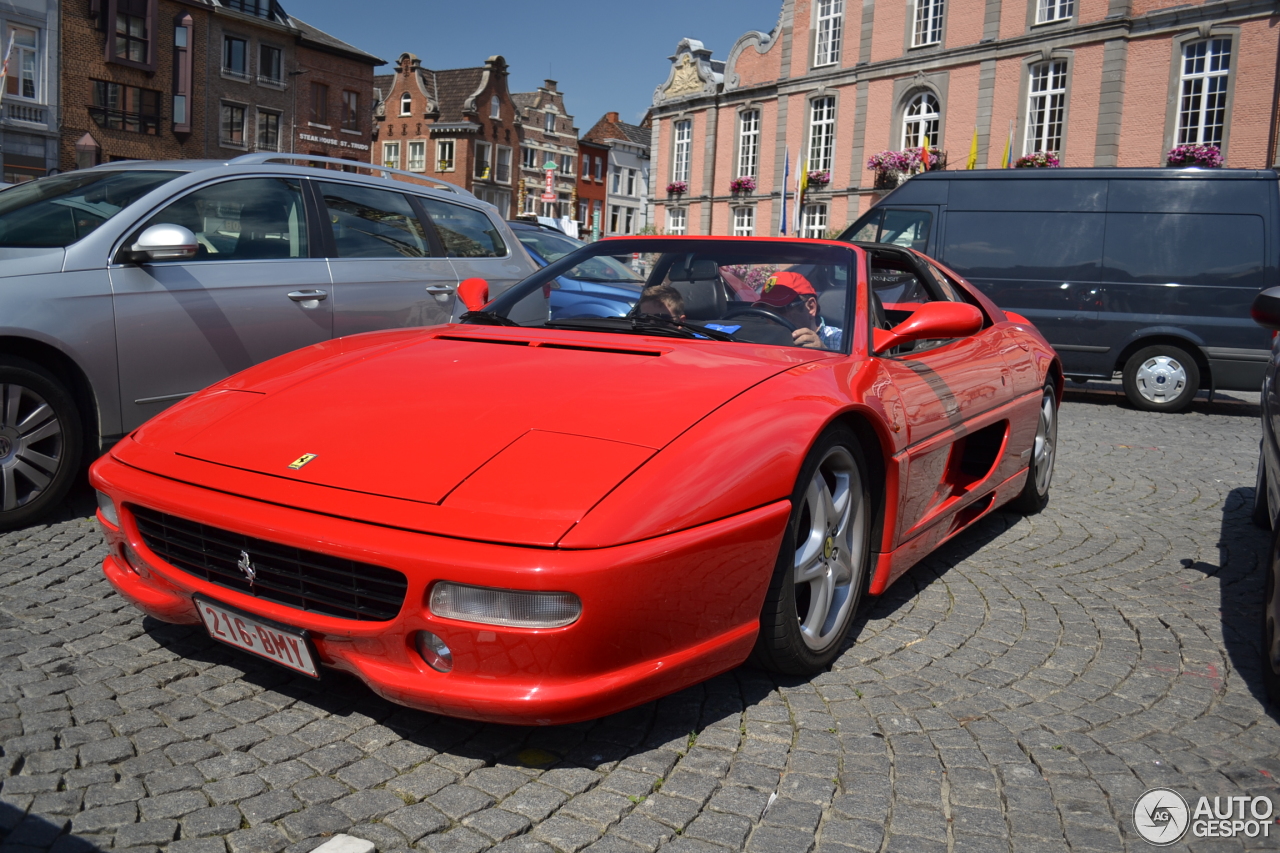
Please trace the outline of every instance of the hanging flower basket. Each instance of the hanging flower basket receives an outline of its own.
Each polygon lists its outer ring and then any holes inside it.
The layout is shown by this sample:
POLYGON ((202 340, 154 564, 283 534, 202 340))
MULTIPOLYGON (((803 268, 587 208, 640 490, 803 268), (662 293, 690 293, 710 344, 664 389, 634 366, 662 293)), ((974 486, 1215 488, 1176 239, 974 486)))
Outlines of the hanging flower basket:
POLYGON ((919 163, 919 150, 910 150, 904 151, 885 150, 871 156, 866 163, 867 168, 877 172, 891 172, 906 173, 919 163))
POLYGON ((814 186, 823 187, 830 183, 831 179, 830 171, 825 170, 808 171, 807 179, 809 185, 814 186))
POLYGON ((1176 146, 1166 154, 1166 163, 1168 167, 1222 168, 1224 162, 1220 149, 1216 146, 1210 145, 1187 144, 1176 146))
POLYGON ((875 189, 893 189, 900 185, 908 176, 902 172, 891 170, 875 171, 874 186, 875 189))
POLYGON ((1054 153, 1041 151, 1019 157, 1014 163, 1014 168, 1055 168, 1060 166, 1060 160, 1054 153))
POLYGON ((688 191, 688 183, 684 181, 675 181, 668 184, 666 189, 669 194, 674 195, 683 194, 688 191))
POLYGON ((751 193, 755 191, 757 187, 754 177, 750 176, 744 176, 732 180, 730 185, 731 191, 736 194, 742 194, 751 193))
MULTIPOLYGON (((947 152, 934 147, 929 147, 929 166, 928 171, 941 171, 946 169, 947 165, 947 152)), ((920 171, 923 171, 923 164, 920 160, 919 155, 919 149, 915 149, 915 157, 920 171)))

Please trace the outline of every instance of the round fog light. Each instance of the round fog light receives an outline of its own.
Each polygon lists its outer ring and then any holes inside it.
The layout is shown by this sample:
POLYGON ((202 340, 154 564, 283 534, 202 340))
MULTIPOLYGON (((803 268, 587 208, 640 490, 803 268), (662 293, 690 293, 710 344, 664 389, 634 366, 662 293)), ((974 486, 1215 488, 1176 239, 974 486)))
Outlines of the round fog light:
POLYGON ((415 636, 415 641, 418 652, 426 663, 434 669, 443 673, 451 671, 453 664, 452 654, 449 648, 439 636, 427 631, 418 631, 415 636))

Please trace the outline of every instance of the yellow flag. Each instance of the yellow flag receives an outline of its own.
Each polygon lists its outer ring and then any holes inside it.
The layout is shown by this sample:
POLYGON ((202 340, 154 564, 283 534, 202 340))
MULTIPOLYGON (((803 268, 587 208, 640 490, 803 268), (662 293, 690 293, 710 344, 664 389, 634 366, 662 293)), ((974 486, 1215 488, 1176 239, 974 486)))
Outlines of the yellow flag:
POLYGON ((976 168, 978 156, 978 132, 975 126, 968 158, 966 169, 971 170, 976 168))

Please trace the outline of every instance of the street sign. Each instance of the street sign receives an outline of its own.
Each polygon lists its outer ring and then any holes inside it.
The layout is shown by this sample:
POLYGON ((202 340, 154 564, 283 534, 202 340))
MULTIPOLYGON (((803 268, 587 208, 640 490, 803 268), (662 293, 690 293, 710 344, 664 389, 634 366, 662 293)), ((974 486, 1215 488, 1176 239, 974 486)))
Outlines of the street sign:
POLYGON ((541 196, 541 200, 545 202, 554 202, 558 200, 558 196, 554 193, 548 193, 544 192, 541 196))
POLYGON ((544 164, 543 169, 550 172, 553 172, 558 169, 558 164, 553 160, 549 160, 544 164))

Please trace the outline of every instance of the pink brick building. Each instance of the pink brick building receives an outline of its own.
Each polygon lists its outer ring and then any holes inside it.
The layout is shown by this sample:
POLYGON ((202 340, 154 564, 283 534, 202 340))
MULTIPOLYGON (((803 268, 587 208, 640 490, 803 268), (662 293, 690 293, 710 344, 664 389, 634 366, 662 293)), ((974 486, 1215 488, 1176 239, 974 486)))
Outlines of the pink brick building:
POLYGON ((1063 166, 1164 166, 1167 150, 1181 143, 1216 144, 1230 167, 1268 168, 1276 164, 1277 64, 1280 17, 1275 3, 1248 0, 808 0, 786 0, 771 32, 747 32, 720 61, 701 42, 685 38, 677 47, 667 79, 655 91, 653 106, 653 183, 658 227, 675 233, 775 235, 779 231, 784 165, 789 150, 788 233, 793 233, 795 177, 800 168, 829 173, 829 183, 810 187, 799 219, 803 234, 816 236, 849 223, 877 199, 877 173, 865 167, 868 157, 883 150, 918 149, 924 140, 947 155, 947 169, 965 168, 976 135, 978 168, 998 168, 1008 142, 1012 159, 1042 150, 1059 156, 1063 166), (733 179, 752 177, 755 190, 731 192, 733 179), (684 193, 666 190, 680 181, 688 186, 684 193))

